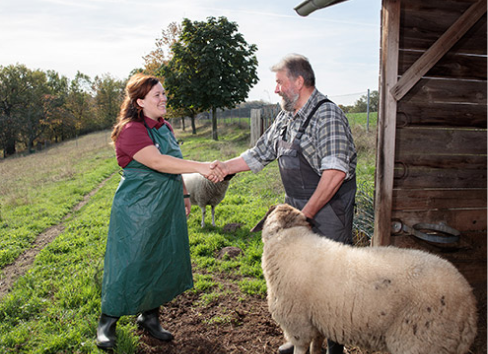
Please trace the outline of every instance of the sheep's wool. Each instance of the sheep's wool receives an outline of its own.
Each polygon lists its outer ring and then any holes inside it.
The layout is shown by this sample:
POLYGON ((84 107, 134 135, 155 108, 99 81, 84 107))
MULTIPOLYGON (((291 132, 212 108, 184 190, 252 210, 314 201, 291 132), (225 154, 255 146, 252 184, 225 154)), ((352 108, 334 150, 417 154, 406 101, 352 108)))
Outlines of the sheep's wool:
POLYGON ((335 242, 313 233, 301 212, 287 205, 279 205, 266 218, 262 235, 264 244, 262 265, 267 284, 269 309, 274 319, 281 325, 287 338, 295 344, 296 353, 305 353, 314 338, 316 342, 312 348, 311 354, 320 353, 319 349, 324 337, 339 343, 356 345, 370 350, 387 351, 393 354, 467 353, 475 337, 477 323, 476 302, 469 284, 454 266, 440 257, 417 250, 382 247, 357 248, 335 242))

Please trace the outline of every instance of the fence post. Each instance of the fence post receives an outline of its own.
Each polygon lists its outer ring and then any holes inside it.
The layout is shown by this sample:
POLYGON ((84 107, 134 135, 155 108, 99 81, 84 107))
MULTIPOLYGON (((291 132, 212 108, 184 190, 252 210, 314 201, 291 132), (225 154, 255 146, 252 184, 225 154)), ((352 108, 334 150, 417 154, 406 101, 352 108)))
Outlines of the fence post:
POLYGON ((251 125, 250 127, 251 131, 250 146, 254 146, 257 141, 258 140, 262 133, 261 128, 261 109, 251 109, 251 125))
POLYGON ((370 105, 370 89, 368 89, 367 92, 367 132, 369 132, 369 121, 370 105))

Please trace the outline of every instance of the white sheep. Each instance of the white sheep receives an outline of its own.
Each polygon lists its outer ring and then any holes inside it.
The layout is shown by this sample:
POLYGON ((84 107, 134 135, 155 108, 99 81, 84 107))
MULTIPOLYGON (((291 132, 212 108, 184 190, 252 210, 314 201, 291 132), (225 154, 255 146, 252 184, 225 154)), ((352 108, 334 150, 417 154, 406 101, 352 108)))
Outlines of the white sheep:
POLYGON ((183 174, 184 183, 190 196, 190 200, 192 204, 196 204, 200 207, 202 214, 201 227, 203 228, 205 225, 206 205, 211 205, 212 221, 212 225, 215 226, 215 208, 224 198, 229 185, 230 180, 234 175, 234 174, 226 176, 223 181, 214 183, 197 173, 190 174, 183 174))
POLYGON ((309 346, 311 354, 319 353, 325 337, 343 344, 355 345, 369 350, 386 351, 392 354, 418 354, 467 353, 474 339, 477 329, 476 301, 469 284, 453 265, 440 257, 418 250, 389 247, 354 247, 336 242, 313 233, 305 216, 297 209, 285 204, 270 209, 264 218, 252 231, 262 230, 263 247, 262 266, 268 289, 268 306, 273 318, 280 324, 287 339, 295 345, 295 354, 305 354, 309 346))

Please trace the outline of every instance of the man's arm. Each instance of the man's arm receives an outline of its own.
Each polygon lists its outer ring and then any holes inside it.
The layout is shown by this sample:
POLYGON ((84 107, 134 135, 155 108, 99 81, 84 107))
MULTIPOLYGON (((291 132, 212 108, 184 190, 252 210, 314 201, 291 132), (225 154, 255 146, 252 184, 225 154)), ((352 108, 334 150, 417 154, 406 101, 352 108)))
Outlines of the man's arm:
POLYGON ((322 171, 322 175, 318 185, 315 191, 311 197, 302 210, 302 211, 306 217, 313 218, 324 205, 329 202, 341 186, 346 176, 346 175, 343 171, 331 169, 322 171))
POLYGON ((228 160, 224 162, 218 161, 213 162, 210 166, 211 169, 218 167, 226 174, 224 175, 232 174, 245 171, 249 171, 250 169, 249 167, 243 158, 241 156, 228 160))

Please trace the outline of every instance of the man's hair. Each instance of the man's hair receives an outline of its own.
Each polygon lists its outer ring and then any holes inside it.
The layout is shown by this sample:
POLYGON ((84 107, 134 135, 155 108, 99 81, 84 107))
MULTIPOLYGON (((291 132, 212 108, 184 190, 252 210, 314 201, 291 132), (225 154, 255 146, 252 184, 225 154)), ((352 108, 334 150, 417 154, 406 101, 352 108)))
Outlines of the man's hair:
POLYGON ((310 87, 315 87, 315 75, 310 63, 307 58, 301 55, 297 54, 289 54, 283 58, 280 62, 271 67, 271 71, 275 72, 282 71, 286 71, 287 76, 292 79, 296 79, 300 76, 303 76, 305 86, 310 87))

